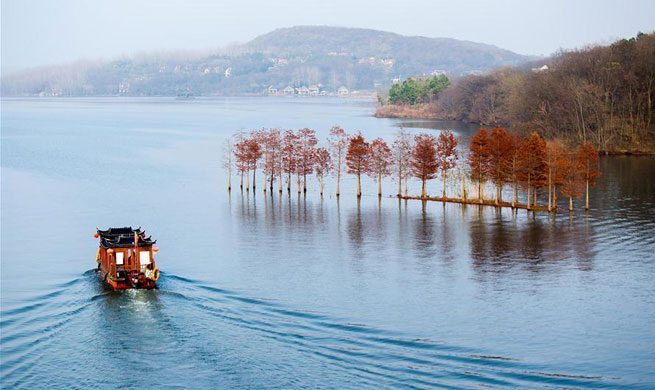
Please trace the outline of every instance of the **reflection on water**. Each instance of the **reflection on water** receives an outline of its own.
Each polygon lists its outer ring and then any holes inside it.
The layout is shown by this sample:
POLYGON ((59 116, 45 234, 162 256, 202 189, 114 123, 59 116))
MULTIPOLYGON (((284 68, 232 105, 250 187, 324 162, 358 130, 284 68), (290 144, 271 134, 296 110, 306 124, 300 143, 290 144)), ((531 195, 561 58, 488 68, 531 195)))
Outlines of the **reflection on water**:
MULTIPOLYGON (((329 180, 325 195, 269 192, 226 191, 224 174, 216 168, 222 137, 241 127, 314 127, 323 137, 338 117, 346 129, 362 129, 366 137, 382 136, 389 140, 399 126, 428 131, 452 128, 465 139, 476 127, 446 122, 381 120, 370 117, 371 107, 336 99, 319 103, 297 100, 208 99, 181 105, 161 99, 46 99, 28 103, 2 100, 2 206, 0 294, 0 382, 6 388, 374 388, 654 388, 655 323, 652 310, 655 293, 655 188, 652 179, 654 157, 601 157, 602 177, 592 192, 591 210, 551 214, 370 196, 373 185, 365 180, 364 197, 356 199, 352 175, 343 175, 341 199, 335 197, 329 180), (97 242, 91 236, 96 226, 143 225, 158 240, 161 277, 158 290, 114 293, 103 288, 94 271, 82 272, 92 265, 97 242)), ((388 182, 385 194, 396 190, 388 182)))

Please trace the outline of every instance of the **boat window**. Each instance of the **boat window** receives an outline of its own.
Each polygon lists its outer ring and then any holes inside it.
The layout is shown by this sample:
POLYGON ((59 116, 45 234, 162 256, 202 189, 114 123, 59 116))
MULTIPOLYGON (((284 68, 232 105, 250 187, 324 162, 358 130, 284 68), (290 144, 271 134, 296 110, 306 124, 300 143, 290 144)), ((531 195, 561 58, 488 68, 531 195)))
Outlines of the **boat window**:
POLYGON ((140 264, 142 267, 148 264, 150 264, 150 252, 148 251, 140 251, 139 254, 139 258, 140 264))
POLYGON ((124 253, 122 252, 116 252, 116 264, 119 265, 123 265, 124 263, 124 253))

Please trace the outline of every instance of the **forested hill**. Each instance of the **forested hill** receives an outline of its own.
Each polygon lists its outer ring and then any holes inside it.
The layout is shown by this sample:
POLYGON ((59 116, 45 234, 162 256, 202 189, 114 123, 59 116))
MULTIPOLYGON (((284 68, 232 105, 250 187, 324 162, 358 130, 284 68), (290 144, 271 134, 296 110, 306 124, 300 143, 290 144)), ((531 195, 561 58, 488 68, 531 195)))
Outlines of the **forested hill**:
POLYGON ((315 85, 327 93, 334 93, 341 85, 353 90, 369 91, 391 84, 394 78, 402 79, 414 75, 425 75, 444 72, 450 76, 481 72, 504 66, 517 65, 533 59, 490 45, 446 38, 409 37, 387 32, 364 29, 318 26, 300 26, 279 29, 256 38, 248 43, 209 53, 144 55, 105 62, 79 63, 62 66, 37 68, 2 76, 2 95, 36 95, 59 96, 82 95, 174 95, 182 93, 197 95, 214 95, 266 93, 270 85, 280 90, 288 86, 296 88, 315 85))

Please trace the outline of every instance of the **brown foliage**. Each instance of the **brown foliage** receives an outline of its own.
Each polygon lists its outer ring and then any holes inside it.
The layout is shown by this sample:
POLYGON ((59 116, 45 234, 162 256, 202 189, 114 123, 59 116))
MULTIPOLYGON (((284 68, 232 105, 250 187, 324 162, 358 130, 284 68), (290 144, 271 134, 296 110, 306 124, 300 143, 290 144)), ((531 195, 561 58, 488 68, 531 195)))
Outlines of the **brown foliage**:
POLYGON ((426 181, 435 178, 439 167, 436 156, 437 152, 436 146, 437 140, 433 135, 425 134, 420 134, 416 136, 415 135, 414 146, 410 163, 411 175, 422 180, 422 196, 426 196, 426 181))
POLYGON ((364 139, 360 132, 350 138, 346 155, 346 164, 348 168, 348 173, 355 174, 357 175, 358 184, 357 189, 357 195, 361 197, 361 186, 360 177, 362 172, 367 172, 368 168, 368 162, 370 154, 369 144, 364 139))

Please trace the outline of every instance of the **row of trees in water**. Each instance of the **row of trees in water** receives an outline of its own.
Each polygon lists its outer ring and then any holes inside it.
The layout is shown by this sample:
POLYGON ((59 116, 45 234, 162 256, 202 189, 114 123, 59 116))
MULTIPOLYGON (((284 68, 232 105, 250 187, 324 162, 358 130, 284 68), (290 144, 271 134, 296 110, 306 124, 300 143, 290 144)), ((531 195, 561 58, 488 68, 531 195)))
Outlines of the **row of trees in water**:
POLYGON ((233 170, 240 176, 240 187, 256 189, 256 172, 261 170, 263 189, 273 191, 276 180, 279 192, 283 192, 283 184, 289 193, 295 178, 298 193, 307 191, 307 177, 314 173, 318 179, 322 196, 324 178, 333 173, 336 177, 336 196, 340 195, 341 173, 355 174, 357 181, 357 197, 362 195, 361 176, 368 175, 376 181, 378 196, 382 196, 382 180, 391 175, 398 183, 397 196, 408 198, 408 182, 411 177, 421 181, 421 196, 416 198, 536 209, 545 208, 537 203, 539 194, 548 194, 547 210, 556 209, 558 192, 569 200, 569 211, 573 206, 573 199, 585 195, 585 208, 589 209, 589 187, 593 187, 600 174, 598 167, 598 153, 591 143, 585 143, 575 148, 567 146, 557 140, 545 141, 535 131, 528 137, 510 133, 500 126, 490 129, 480 128, 472 138, 467 150, 460 147, 458 138, 449 130, 443 131, 437 136, 425 133, 413 135, 400 128, 390 146, 384 139, 378 137, 368 142, 360 132, 349 136, 343 128, 335 126, 330 131, 326 147, 318 146, 318 139, 314 130, 307 128, 296 130, 264 129, 237 133, 226 141, 223 164, 228 173, 228 190, 232 187, 233 170), (429 198, 426 187, 428 182, 439 177, 443 180, 442 196, 429 198), (462 182, 459 197, 447 197, 448 178, 462 182), (493 200, 485 199, 484 188, 488 182, 494 185, 496 191, 493 200), (506 186, 511 186, 512 202, 505 202, 501 197, 506 186), (471 198, 468 193, 469 180, 477 185, 477 197, 471 198), (525 204, 519 204, 519 190, 525 193, 525 204))

